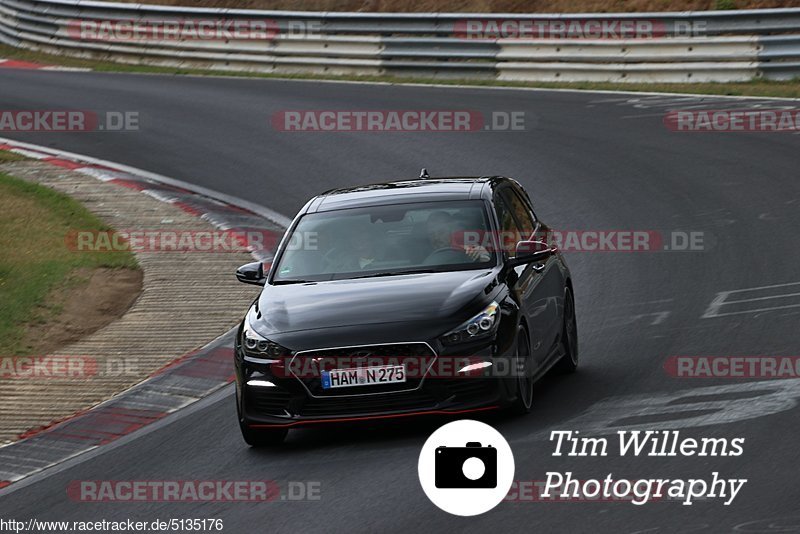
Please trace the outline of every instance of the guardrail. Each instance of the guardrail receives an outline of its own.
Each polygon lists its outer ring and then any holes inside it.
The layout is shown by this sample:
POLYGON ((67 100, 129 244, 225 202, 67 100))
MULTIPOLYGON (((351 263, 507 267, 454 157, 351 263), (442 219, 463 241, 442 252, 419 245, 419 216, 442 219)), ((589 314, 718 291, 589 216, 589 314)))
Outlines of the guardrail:
POLYGON ((299 73, 536 81, 677 82, 744 81, 759 78, 788 80, 800 76, 800 9, 784 9, 671 13, 580 14, 576 15, 439 13, 435 14, 299 12, 177 7, 74 0, 0 0, 0 42, 17 47, 69 56, 186 69, 234 70, 286 74, 299 73))

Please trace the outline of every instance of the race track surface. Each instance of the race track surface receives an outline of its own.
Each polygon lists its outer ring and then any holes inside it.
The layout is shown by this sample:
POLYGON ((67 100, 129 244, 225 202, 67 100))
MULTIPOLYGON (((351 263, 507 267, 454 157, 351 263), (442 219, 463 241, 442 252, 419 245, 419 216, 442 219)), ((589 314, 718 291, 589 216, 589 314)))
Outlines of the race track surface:
POLYGON ((664 112, 696 106, 727 109, 759 103, 709 98, 461 88, 381 86, 290 81, 5 70, 0 73, 0 109, 76 109, 138 111, 140 132, 1 134, 13 138, 135 166, 256 202, 290 217, 310 196, 337 186, 416 177, 422 166, 435 175, 503 174, 517 178, 530 193, 538 216, 554 228, 570 230, 634 230, 704 232, 706 250, 678 252, 568 252, 577 298, 582 367, 573 377, 548 377, 537 386, 534 412, 523 418, 483 416, 507 437, 515 453, 517 480, 543 480, 546 471, 572 471, 582 479, 613 473, 618 478, 709 478, 714 470, 724 477, 750 479, 731 507, 714 500, 686 506, 668 501, 636 506, 626 502, 563 503, 506 502, 478 518, 457 518, 440 511, 423 495, 416 475, 419 450, 437 422, 414 422, 294 431, 282 450, 256 451, 244 445, 237 426, 232 392, 206 407, 157 430, 0 497, 0 516, 47 520, 152 519, 221 517, 227 532, 430 532, 456 529, 467 532, 761 532, 780 523, 798 525, 797 444, 800 440, 796 382, 673 378, 664 369, 666 358, 676 355, 800 355, 800 239, 799 136, 791 133, 677 133, 663 126, 664 112), (506 132, 372 133, 279 132, 269 122, 275 112, 302 109, 443 109, 526 112, 527 130, 506 132), (322 495, 319 501, 259 503, 85 503, 70 501, 65 490, 72 480, 234 480, 319 481, 322 495), (685 437, 745 437, 744 456, 723 458, 552 458, 549 431, 609 428, 632 419, 648 430, 666 420, 685 437), (727 299, 761 299, 708 309, 720 292, 774 286, 727 299), (652 406, 670 407, 667 417, 652 406))

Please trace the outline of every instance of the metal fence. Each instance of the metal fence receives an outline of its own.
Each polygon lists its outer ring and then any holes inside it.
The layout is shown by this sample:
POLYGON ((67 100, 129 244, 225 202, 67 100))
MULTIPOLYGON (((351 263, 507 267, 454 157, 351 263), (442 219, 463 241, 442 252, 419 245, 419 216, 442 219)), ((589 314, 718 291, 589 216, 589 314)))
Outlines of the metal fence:
POLYGON ((17 47, 69 56, 184 69, 214 69, 289 74, 296 73, 533 81, 673 82, 744 81, 758 78, 791 79, 800 76, 800 9, 784 9, 670 13, 583 14, 575 15, 438 13, 434 14, 297 12, 178 7, 71 0, 0 0, 0 42, 17 47))

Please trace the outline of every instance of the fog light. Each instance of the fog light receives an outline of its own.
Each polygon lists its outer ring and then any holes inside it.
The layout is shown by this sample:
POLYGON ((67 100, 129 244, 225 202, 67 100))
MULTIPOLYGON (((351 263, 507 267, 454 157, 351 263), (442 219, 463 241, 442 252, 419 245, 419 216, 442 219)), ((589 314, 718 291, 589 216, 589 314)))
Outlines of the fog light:
POLYGON ((458 373, 462 373, 467 374, 492 366, 492 362, 479 362, 477 363, 469 364, 459 370, 458 373))
POLYGON ((248 380, 247 384, 248 386, 259 387, 276 387, 274 383, 271 382, 266 380, 252 379, 253 380, 248 380))

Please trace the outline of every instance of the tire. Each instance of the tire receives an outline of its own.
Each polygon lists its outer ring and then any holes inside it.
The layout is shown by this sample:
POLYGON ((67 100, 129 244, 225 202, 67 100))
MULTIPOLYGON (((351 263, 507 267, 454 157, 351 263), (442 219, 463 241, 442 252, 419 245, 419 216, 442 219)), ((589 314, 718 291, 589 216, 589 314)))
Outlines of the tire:
POLYGON ((573 295, 571 290, 568 286, 565 290, 564 318, 563 327, 560 344, 563 355, 554 367, 557 372, 564 374, 568 374, 573 373, 577 370, 579 361, 577 325, 573 295))
POLYGON ((282 444, 288 434, 288 429, 252 429, 240 422, 240 427, 244 441, 252 447, 264 447, 277 446, 282 444))
POLYGON ((518 415, 523 415, 528 414, 531 410, 533 402, 533 386, 534 386, 532 365, 528 335, 526 329, 521 325, 517 327, 515 360, 517 370, 516 383, 517 394, 516 398, 511 406, 511 411, 518 415))

